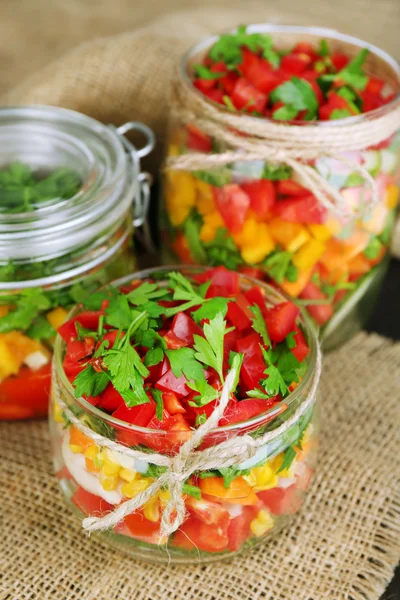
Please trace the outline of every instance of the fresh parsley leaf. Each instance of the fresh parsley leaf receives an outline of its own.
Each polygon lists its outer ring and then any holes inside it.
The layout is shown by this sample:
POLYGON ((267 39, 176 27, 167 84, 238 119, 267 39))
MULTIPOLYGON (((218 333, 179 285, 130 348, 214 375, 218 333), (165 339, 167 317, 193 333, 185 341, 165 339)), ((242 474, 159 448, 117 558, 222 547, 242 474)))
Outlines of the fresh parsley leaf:
POLYGON ((272 364, 264 371, 268 375, 267 379, 263 380, 262 385, 270 395, 275 396, 280 393, 284 396, 288 390, 287 386, 280 372, 277 367, 272 364))
POLYGON ((165 288, 159 288, 158 284, 148 282, 144 282, 135 288, 126 295, 126 297, 130 304, 138 306, 148 303, 153 300, 163 298, 168 294, 168 290, 165 288))
POLYGON ((191 485, 187 483, 183 483, 182 490, 183 494, 189 495, 199 500, 201 500, 201 489, 197 486, 191 485))
POLYGON ((112 286, 109 286, 103 290, 100 290, 91 294, 85 298, 84 302, 83 300, 84 307, 90 310, 100 310, 103 300, 110 300, 114 296, 119 294, 118 290, 112 286))
POLYGON ((247 396, 254 398, 263 399, 270 399, 270 395, 265 393, 258 389, 255 389, 247 391, 247 396))
POLYGON ((203 245, 200 240, 200 231, 202 224, 202 218, 194 211, 192 211, 188 218, 185 221, 184 225, 184 229, 185 235, 189 245, 190 252, 193 257, 197 263, 202 264, 206 263, 206 254, 203 245))
POLYGON ((335 109, 330 113, 329 118, 330 120, 334 120, 346 118, 352 116, 352 113, 347 109, 335 109))
POLYGON ((298 111, 307 110, 305 119, 310 120, 316 118, 319 104, 313 89, 309 83, 296 77, 292 77, 292 79, 282 84, 273 90, 271 94, 272 102, 282 102, 286 105, 289 106, 298 111))
POLYGON ((204 65, 200 64, 199 64, 192 65, 197 77, 198 77, 205 80, 213 80, 218 79, 226 75, 226 73, 222 72, 216 72, 212 71, 207 67, 204 65))
POLYGON ((289 166, 285 165, 277 165, 269 163, 265 163, 262 175, 262 179, 277 180, 285 180, 290 178, 292 174, 292 170, 289 166))
POLYGON ((337 80, 349 85, 359 90, 364 90, 369 79, 363 70, 363 65, 370 50, 363 48, 358 55, 341 70, 339 73, 322 75, 319 80, 330 83, 337 80))
POLYGON ((215 236, 212 242, 204 244, 206 248, 207 256, 207 263, 213 266, 223 265, 232 270, 237 270, 239 265, 243 264, 243 260, 231 236, 230 236, 225 228, 218 228, 215 236))
POLYGON ((167 350, 166 354, 170 362, 171 369, 174 375, 178 378, 183 374, 188 381, 193 380, 199 380, 204 378, 204 367, 196 360, 194 348, 185 347, 173 350, 167 350))
POLYGON ((281 60, 280 54, 273 49, 273 42, 271 36, 264 34, 260 36, 258 44, 262 51, 262 55, 272 66, 275 70, 279 67, 281 60))
POLYGON ((224 482, 224 487, 228 489, 230 486, 233 480, 242 475, 250 473, 249 472, 249 470, 241 470, 236 467, 225 467, 227 468, 222 468, 218 469, 219 473, 223 478, 224 482))
POLYGON ((324 57, 329 56, 329 47, 328 43, 326 39, 321 39, 319 45, 319 50, 318 52, 321 57, 324 57))
POLYGON ((366 248, 364 250, 364 254, 369 260, 373 260, 377 258, 378 257, 380 253, 382 248, 382 244, 378 237, 373 237, 366 248))
POLYGON ((282 251, 278 250, 273 252, 264 260, 262 264, 267 271, 270 277, 278 283, 282 283, 288 270, 291 263, 292 255, 290 252, 282 251))
POLYGON ((218 390, 213 387, 207 383, 208 382, 204 379, 198 379, 188 383, 187 385, 193 390, 198 392, 200 394, 198 396, 194 396, 193 401, 188 402, 190 406, 201 407, 217 399, 219 394, 218 390))
POLYGON ((230 97, 226 95, 223 96, 223 101, 227 108, 232 112, 237 112, 237 110, 232 101, 230 97))
POLYGON ((160 347, 155 347, 157 348, 150 349, 146 354, 144 361, 145 366, 148 367, 153 366, 158 364, 162 361, 164 356, 164 352, 162 348, 160 347))
POLYGON ((282 106, 276 110, 274 110, 272 116, 274 120, 283 121, 290 121, 295 119, 299 111, 294 107, 289 105, 284 105, 286 106, 282 106))
POLYGON ((110 380, 105 372, 100 373, 96 372, 92 366, 90 364, 78 374, 73 383, 74 385, 74 394, 77 399, 83 396, 83 395, 96 397, 103 392, 110 380))
POLYGON ((57 331, 53 328, 50 324, 46 318, 42 316, 38 316, 35 320, 31 326, 26 332, 29 337, 33 339, 39 340, 43 340, 51 338, 55 336, 57 331))
POLYGON ((164 408, 162 396, 162 392, 156 388, 152 388, 150 391, 153 398, 156 404, 156 418, 160 421, 164 420, 163 419, 163 412, 164 408))
POLYGON ((132 315, 131 310, 129 306, 128 300, 126 295, 121 294, 110 299, 109 304, 105 311, 106 317, 106 323, 113 326, 118 329, 127 330, 132 322, 132 315))
POLYGON ((289 349, 292 349, 296 347, 296 341, 294 338, 297 332, 293 331, 286 336, 285 340, 286 344, 289 349))
POLYGON ((237 371, 236 376, 233 382, 232 388, 232 392, 233 394, 236 390, 237 386, 239 382, 240 377, 240 373, 243 362, 244 357, 244 353, 236 353, 231 351, 229 358, 229 364, 231 368, 232 369, 236 369, 237 371))
POLYGON ((250 309, 254 315, 252 319, 252 327, 261 337, 266 347, 271 347, 271 342, 266 326, 265 320, 262 314, 261 310, 258 305, 255 304, 250 307, 250 309))
POLYGON ((219 376, 222 383, 224 381, 223 370, 224 346, 224 338, 226 330, 226 322, 222 313, 218 313, 209 323, 205 323, 203 328, 205 339, 195 334, 194 337, 194 346, 196 359, 205 364, 215 369, 219 376))
POLYGON ((205 413, 201 413, 196 416, 195 424, 197 428, 198 427, 207 421, 207 417, 205 413))
POLYGON ((226 168, 215 168, 205 171, 197 170, 193 172, 194 176, 203 181, 217 187, 221 187, 228 183, 232 180, 232 174, 230 170, 226 168))
POLYGON ((204 319, 213 319, 220 312, 224 317, 227 312, 227 307, 228 301, 226 298, 218 297, 208 299, 200 308, 195 311, 191 313, 193 318, 197 323, 204 319))
POLYGON ((285 278, 290 282, 296 282, 298 279, 299 275, 299 271, 297 267, 292 263, 290 263, 287 268, 285 275, 285 278))
POLYGON ((289 469, 293 462, 296 457, 296 452, 292 446, 289 446, 284 452, 284 456, 283 461, 280 467, 277 472, 278 474, 283 471, 287 469, 289 469))
POLYGON ((26 331, 33 325, 37 317, 39 317, 41 312, 47 310, 52 306, 48 298, 40 288, 29 288, 22 291, 13 297, 12 304, 16 307, 7 314, 0 318, 0 333, 5 333, 17 329, 17 330, 26 331))

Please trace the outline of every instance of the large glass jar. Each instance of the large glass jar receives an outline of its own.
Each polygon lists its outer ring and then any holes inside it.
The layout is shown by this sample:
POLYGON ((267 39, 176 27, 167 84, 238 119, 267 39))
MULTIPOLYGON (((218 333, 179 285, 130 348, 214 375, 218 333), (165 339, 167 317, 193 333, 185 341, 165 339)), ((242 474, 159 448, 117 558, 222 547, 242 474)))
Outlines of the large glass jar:
MULTIPOLYGON (((349 220, 320 205, 314 212, 309 210, 311 194, 292 169, 284 164, 269 163, 264 160, 236 160, 220 167, 173 170, 167 166, 164 180, 161 221, 164 261, 217 265, 221 264, 275 282, 298 303, 306 306, 315 324, 320 328, 325 350, 343 342, 364 325, 372 309, 386 269, 391 235, 397 206, 399 189, 400 136, 399 131, 377 145, 355 151, 339 153, 336 157, 323 156, 309 163, 343 199, 350 209, 358 209, 358 216, 349 220), (371 197, 370 183, 360 176, 358 167, 364 167, 376 182, 379 202, 371 208, 368 202, 371 197), (272 209, 269 202, 257 204, 257 185, 261 181, 279 209, 272 209), (245 204, 248 208, 244 220, 239 218, 245 204)), ((352 57, 362 48, 370 49, 366 68, 370 74, 384 78, 395 96, 387 105, 364 114, 333 121, 301 122, 303 129, 313 126, 329 133, 334 128, 340 135, 340 128, 353 123, 366 123, 399 110, 400 66, 382 50, 362 41, 326 29, 267 25, 252 25, 247 32, 268 32, 279 49, 287 49, 303 41, 317 46, 323 37, 334 51, 343 52, 352 57)), ((186 110, 175 110, 170 121, 167 157, 176 157, 196 153, 219 155, 230 147, 200 129, 199 122, 207 118, 201 111, 199 98, 222 114, 230 112, 228 107, 214 103, 192 85, 193 65, 201 63, 205 55, 218 38, 214 37, 203 41, 184 56, 173 90, 175 98, 181 96, 194 101, 192 114, 198 121, 194 127, 186 110)), ((264 118, 246 116, 247 121, 252 120, 252 133, 264 118)), ((291 124, 284 123, 281 128, 290 129, 291 124)), ((240 132, 245 141, 247 134, 240 132)))
MULTIPOLYGON (((270 431, 270 436, 253 457, 222 471, 196 471, 188 482, 201 488, 201 497, 194 498, 189 492, 184 498, 187 514, 181 527, 169 536, 160 535, 161 516, 170 497, 168 486, 163 488, 141 508, 107 530, 92 535, 137 558, 156 563, 199 563, 224 559, 268 540, 285 526, 301 508, 315 469, 319 435, 319 403, 315 390, 320 366, 315 332, 309 318, 302 312, 300 320, 310 351, 301 381, 287 398, 265 412, 246 421, 214 429, 202 440, 200 449, 217 445, 236 436, 247 434, 256 439, 270 431)), ((191 433, 187 431, 152 429, 129 424, 103 412, 84 399, 74 397, 74 390, 63 369, 66 343, 57 335, 54 358, 54 372, 51 397, 50 424, 54 465, 61 488, 69 504, 80 517, 103 516, 147 489, 162 472, 150 461, 152 451, 173 458, 191 433), (133 458, 123 453, 127 447, 140 450, 149 460, 133 458), (120 451, 102 446, 99 435, 104 439, 118 442, 120 451), (71 420, 71 415, 88 428, 82 433, 71 420)), ((246 275, 240 275, 240 285, 243 293, 258 284, 268 308, 286 300, 279 291, 246 275)), ((132 281, 155 280, 163 285, 169 284, 163 277, 169 269, 148 269, 119 280, 113 285, 128 287, 132 281)), ((182 267, 181 273, 186 275, 205 271, 201 267, 182 267)))
POLYGON ((3 108, 0 112, 0 419, 20 419, 46 416, 50 386, 50 363, 56 332, 72 306, 80 301, 95 288, 129 272, 135 267, 135 260, 130 248, 134 222, 139 225, 143 222, 149 191, 146 175, 140 172, 140 157, 148 153, 153 145, 153 135, 148 128, 137 123, 129 123, 118 129, 103 124, 82 114, 60 108, 32 107, 3 108), (147 138, 145 147, 138 150, 122 135, 130 129, 139 129, 147 138))

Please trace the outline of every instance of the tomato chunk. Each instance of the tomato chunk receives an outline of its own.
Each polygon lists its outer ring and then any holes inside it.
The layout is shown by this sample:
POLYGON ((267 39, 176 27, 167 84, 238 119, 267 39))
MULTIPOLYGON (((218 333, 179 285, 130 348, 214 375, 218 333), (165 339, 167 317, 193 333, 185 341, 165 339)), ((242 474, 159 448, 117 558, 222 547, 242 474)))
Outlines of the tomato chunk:
POLYGON ((310 195, 293 198, 288 198, 278 201, 274 207, 274 213, 286 221, 295 223, 314 224, 321 224, 325 221, 326 209, 319 204, 317 199, 311 193, 310 195))
POLYGON ((306 341, 303 333, 301 329, 296 325, 294 330, 295 330, 294 340, 296 343, 296 347, 292 348, 292 352, 299 362, 302 362, 308 355, 310 351, 306 341))
POLYGON ((332 316, 334 311, 332 304, 327 300, 326 296, 314 282, 309 281, 301 293, 300 298, 308 300, 326 300, 326 304, 312 305, 311 304, 307 306, 307 310, 313 319, 321 326, 325 324, 332 316))
POLYGON ((58 329, 59 335, 67 342, 77 337, 76 324, 77 322, 83 327, 90 330, 95 331, 97 330, 100 316, 105 313, 102 311, 83 311, 83 312, 62 324, 58 329))
POLYGON ((228 548, 228 523, 222 526, 218 526, 211 527, 198 519, 191 517, 185 521, 174 535, 172 545, 188 550, 199 550, 209 552, 220 552, 228 548))
POLYGON ((250 204, 250 198, 238 184, 227 184, 222 187, 214 187, 213 190, 214 198, 216 205, 227 228, 232 233, 238 233, 241 229, 244 223, 245 217, 250 204))
POLYGON ((260 180, 243 183, 241 187, 250 199, 251 208, 259 217, 265 217, 272 208, 274 206, 276 197, 275 188, 272 182, 266 179, 262 179, 260 180))
POLYGON ((51 366, 50 363, 35 371, 32 370, 27 367, 22 367, 16 376, 10 376, 0 383, 0 420, 9 420, 22 419, 36 417, 43 417, 47 415, 48 409, 51 381, 51 366))
POLYGON ((115 507, 104 500, 104 499, 87 491, 83 488, 79 486, 71 498, 72 503, 87 516, 102 516, 111 510, 115 507))
POLYGON ((232 93, 231 98, 234 105, 238 110, 247 110, 250 112, 262 112, 265 110, 268 99, 267 95, 263 93, 253 85, 243 78, 239 78, 235 84, 232 93))

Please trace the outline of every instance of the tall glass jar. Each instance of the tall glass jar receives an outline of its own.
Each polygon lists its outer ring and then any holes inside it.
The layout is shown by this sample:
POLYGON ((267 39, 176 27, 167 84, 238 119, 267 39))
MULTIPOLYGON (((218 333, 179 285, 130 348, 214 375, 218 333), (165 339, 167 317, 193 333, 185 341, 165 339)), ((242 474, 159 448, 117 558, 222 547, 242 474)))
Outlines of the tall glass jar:
MULTIPOLYGON (((256 438, 268 432, 277 432, 258 449, 254 457, 230 468, 233 474, 227 486, 221 476, 209 477, 219 471, 194 473, 194 478, 201 490, 201 498, 185 495, 186 518, 179 530, 167 537, 160 536, 160 519, 169 497, 169 489, 163 488, 140 509, 104 532, 95 534, 100 539, 140 559, 155 563, 182 564, 208 562, 225 559, 268 540, 282 529, 301 508, 315 469, 319 438, 319 396, 312 394, 317 370, 317 339, 310 319, 302 312, 300 320, 310 350, 301 382, 287 398, 261 414, 246 421, 214 429, 202 441, 201 448, 213 446, 233 437, 248 434, 256 438), (281 428, 291 418, 290 427, 281 428)), ((49 419, 55 469, 63 492, 69 504, 79 516, 103 516, 117 506, 148 488, 157 476, 157 467, 149 461, 134 459, 122 453, 125 446, 147 453, 155 452, 167 456, 174 456, 191 433, 187 431, 152 429, 129 424, 103 412, 84 399, 74 397, 74 390, 63 369, 66 343, 57 335, 54 358, 54 372, 49 419), (98 446, 97 434, 119 443, 121 452, 98 446), (83 435, 65 413, 65 406, 89 429, 83 435)), ((268 308, 286 300, 279 291, 248 276, 240 275, 240 288, 244 292, 258 284, 268 308)), ((128 286, 133 281, 155 280, 161 285, 168 285, 168 280, 163 278, 169 268, 158 268, 139 272, 114 282, 115 286, 128 286)), ((181 272, 186 276, 205 271, 200 267, 182 267, 181 272)))
MULTIPOLYGON (((358 216, 350 221, 321 206, 313 215, 305 213, 307 202, 300 216, 292 218, 286 208, 302 194, 302 198, 310 198, 310 191, 299 185, 298 177, 291 168, 262 160, 236 161, 223 166, 190 171, 166 169, 160 218, 165 261, 217 265, 221 264, 276 283, 299 304, 306 306, 315 324, 320 328, 325 350, 342 343, 364 325, 372 309, 388 264, 388 253, 399 194, 400 135, 399 131, 376 146, 339 154, 335 159, 325 155, 310 163, 341 196, 348 206, 359 209, 358 216), (281 211, 255 206, 248 198, 250 184, 267 181, 281 211), (372 189, 351 164, 365 168, 375 181, 380 202, 372 208, 367 208, 372 189), (238 214, 244 204, 249 207, 244 219, 239 223, 238 214)), ((353 57, 363 48, 369 49, 366 65, 369 74, 384 78, 394 95, 394 99, 382 107, 360 115, 332 121, 301 122, 302 127, 315 126, 328 133, 353 123, 365 123, 398 110, 400 103, 400 66, 382 50, 360 40, 327 29, 269 25, 251 25, 246 31, 268 33, 279 50, 289 49, 299 42, 311 43, 316 49, 321 39, 325 39, 332 50, 353 57)), ((170 120, 167 156, 174 157, 192 153, 219 154, 229 147, 190 122, 187 112, 176 110, 170 120)), ((215 37, 205 40, 190 50, 183 58, 173 91, 182 90, 186 98, 196 100, 194 113, 199 121, 206 115, 200 114, 199 99, 218 110, 219 114, 227 114, 228 108, 205 97, 193 84, 193 65, 201 63, 210 48, 219 38, 215 37)), ((246 115, 254 130, 261 119, 246 115)), ((290 130, 290 122, 281 126, 290 130)))
POLYGON ((73 304, 78 303, 95 288, 131 271, 136 263, 130 248, 133 225, 142 225, 149 198, 149 177, 140 171, 140 158, 150 151, 154 143, 152 131, 138 123, 129 123, 116 130, 82 114, 60 108, 27 106, 0 109, 0 419, 20 419, 46 416, 50 386, 50 362, 56 330, 64 320, 73 304), (140 130, 146 137, 146 146, 137 150, 122 134, 130 129, 140 130))

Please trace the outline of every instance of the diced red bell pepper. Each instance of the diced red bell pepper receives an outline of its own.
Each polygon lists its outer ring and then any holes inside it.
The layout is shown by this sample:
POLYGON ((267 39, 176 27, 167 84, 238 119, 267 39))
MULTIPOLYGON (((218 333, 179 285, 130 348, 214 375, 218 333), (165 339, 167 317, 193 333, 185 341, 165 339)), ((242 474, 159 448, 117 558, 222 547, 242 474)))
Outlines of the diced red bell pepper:
POLYGON ((236 273, 227 269, 223 266, 213 268, 209 269, 203 273, 194 276, 194 279, 199 283, 204 283, 211 280, 211 283, 207 291, 206 296, 208 299, 216 296, 229 297, 236 296, 240 290, 239 277, 236 273))
POLYGON ((156 388, 166 392, 173 392, 180 398, 184 397, 191 391, 186 384, 187 384, 187 380, 183 373, 180 377, 176 377, 173 373, 171 369, 170 369, 156 382, 155 386, 156 388))
POLYGON ((171 392, 163 392, 162 397, 163 403, 165 408, 170 415, 173 415, 181 413, 183 414, 187 412, 180 402, 175 393, 171 392))
POLYGON ((274 213, 282 219, 289 222, 307 224, 321 224, 325 221, 326 212, 325 208, 320 205, 314 195, 310 194, 306 196, 291 198, 287 198, 276 203, 274 209, 274 213))
POLYGON ((194 340, 193 337, 194 334, 201 336, 203 333, 201 328, 195 323, 193 319, 183 312, 180 312, 175 315, 173 319, 171 328, 169 332, 164 336, 168 345, 168 337, 171 333, 179 340, 183 342, 179 347, 193 345, 194 340))
POLYGON ((200 91, 204 93, 209 91, 210 90, 215 87, 216 83, 216 81, 212 79, 208 79, 196 78, 193 83, 194 86, 200 91))
POLYGON ((290 301, 281 303, 268 310, 265 317, 268 332, 272 341, 278 343, 283 341, 289 333, 295 330, 296 320, 300 312, 298 307, 290 301))
POLYGON ((292 53, 283 57, 281 63, 281 68, 293 75, 298 76, 302 74, 311 63, 311 59, 309 55, 305 53, 292 53))
POLYGON ((235 300, 228 303, 227 318, 229 322, 233 325, 241 332, 245 330, 251 326, 253 314, 250 309, 250 306, 248 301, 244 295, 240 293, 236 296, 235 300))
POLYGON ((123 398, 110 382, 97 400, 98 400, 97 406, 108 413, 112 413, 118 409, 121 405, 125 406, 123 398))
POLYGON ((163 361, 155 365, 148 367, 149 373, 148 378, 147 376, 146 381, 154 384, 169 370, 169 363, 168 358, 164 357, 163 361))
POLYGON ((232 102, 237 109, 240 110, 244 109, 250 112, 254 112, 255 111, 261 113, 265 110, 268 99, 267 95, 263 93, 253 85, 243 78, 239 78, 235 84, 231 97, 232 102))
MULTIPOLYGON (((328 300, 326 304, 312 305, 307 306, 307 310, 313 319, 321 326, 325 324, 332 316, 334 311, 332 304, 328 300)), ((314 282, 309 281, 301 293, 299 298, 307 300, 322 300, 326 299, 326 296, 314 282)))
POLYGON ((51 381, 51 364, 49 363, 35 371, 23 366, 16 376, 11 376, 3 380, 0 384, 0 420, 17 420, 36 417, 43 417, 47 415, 49 400, 51 381))
MULTIPOLYGON (((160 537, 160 522, 153 522, 146 519, 142 511, 141 510, 126 516, 120 528, 124 525, 135 539, 139 539, 148 543, 158 544, 160 537)), ((116 532, 126 533, 120 529, 116 528, 116 532)))
POLYGON ((199 129, 193 125, 189 124, 187 126, 187 133, 186 144, 189 149, 195 150, 201 152, 207 153, 211 152, 212 148, 212 141, 210 137, 199 129))
POLYGON ((238 68, 242 75, 249 81, 253 83, 251 79, 252 70, 258 65, 259 61, 259 56, 247 48, 243 48, 242 53, 242 61, 238 68))
POLYGON ((258 90, 264 94, 267 94, 281 83, 279 76, 278 71, 274 71, 268 61, 259 57, 247 49, 243 49, 243 61, 239 68, 246 79, 251 84, 258 90))
POLYGON ((71 498, 72 503, 87 516, 95 516, 99 517, 114 509, 115 507, 102 498, 87 491, 82 487, 79 486, 71 498))
POLYGON ((260 217, 265 217, 275 204, 276 197, 275 188, 271 180, 264 179, 259 180, 250 181, 241 185, 242 188, 250 199, 250 205, 252 210, 260 217))
POLYGON ((112 414, 113 417, 122 421, 142 427, 146 427, 155 414, 156 404, 151 398, 149 402, 131 407, 127 407, 125 403, 119 406, 112 414))
POLYGON ((62 324, 58 329, 59 335, 67 342, 76 338, 77 336, 76 327, 76 323, 78 323, 83 327, 92 331, 97 331, 100 315, 104 315, 104 311, 83 311, 83 312, 62 324))
POLYGON ((384 87, 386 83, 382 79, 370 76, 366 85, 365 90, 367 92, 375 95, 379 95, 384 87))
POLYGON ((258 286, 254 286, 244 293, 245 296, 248 300, 251 305, 258 305, 262 313, 265 314, 266 310, 265 299, 259 287, 258 286))
POLYGON ((243 226, 248 209, 250 206, 250 197, 243 191, 239 185, 235 184, 227 184, 221 187, 214 187, 213 190, 214 200, 226 227, 232 233, 236 233, 240 232, 243 226))
POLYGON ((260 380, 265 378, 264 372, 266 367, 260 346, 261 340, 260 336, 256 333, 253 333, 236 341, 236 352, 245 353, 241 370, 241 381, 245 390, 253 389, 260 386, 260 380))
POLYGON ((278 181, 276 185, 277 189, 277 193, 281 196, 290 196, 301 197, 305 196, 309 194, 309 190, 301 185, 295 181, 290 179, 278 181))
POLYGON ((337 71, 341 71, 348 63, 350 58, 346 55, 342 53, 337 52, 331 54, 330 58, 333 65, 337 71))
POLYGON ((263 280, 264 276, 264 272, 260 269, 255 267, 251 267, 246 265, 240 265, 238 268, 239 272, 249 277, 254 277, 252 278, 263 280))
POLYGON ((175 533, 172 541, 172 545, 188 550, 199 550, 207 552, 220 552, 228 548, 228 523, 221 526, 217 526, 211 527, 200 520, 191 516, 181 526, 179 530, 175 533))
POLYGON ((296 324, 294 330, 295 330, 294 341, 296 342, 296 346, 291 349, 292 352, 298 361, 301 362, 309 355, 310 350, 308 346, 304 335, 301 329, 296 324))
POLYGON ((293 49, 292 52, 296 54, 307 54, 311 59, 313 63, 318 57, 318 55, 315 49, 311 43, 307 42, 298 42, 293 49))
POLYGON ((211 100, 215 102, 220 104, 224 104, 223 97, 224 97, 224 93, 222 90, 218 89, 210 89, 203 92, 203 94, 211 100))
POLYGON ((363 112, 368 112, 375 109, 379 108, 385 104, 385 100, 378 95, 372 93, 366 90, 360 93, 363 103, 363 112))
POLYGON ((294 484, 286 488, 276 487, 271 489, 258 492, 259 497, 267 508, 275 515, 282 515, 287 514, 291 515, 297 513, 301 506, 302 502, 300 495, 298 495, 296 485, 294 484))
POLYGON ((238 76, 235 72, 231 71, 227 74, 227 75, 220 80, 226 94, 229 96, 232 94, 234 88, 237 81, 239 77, 238 76))

